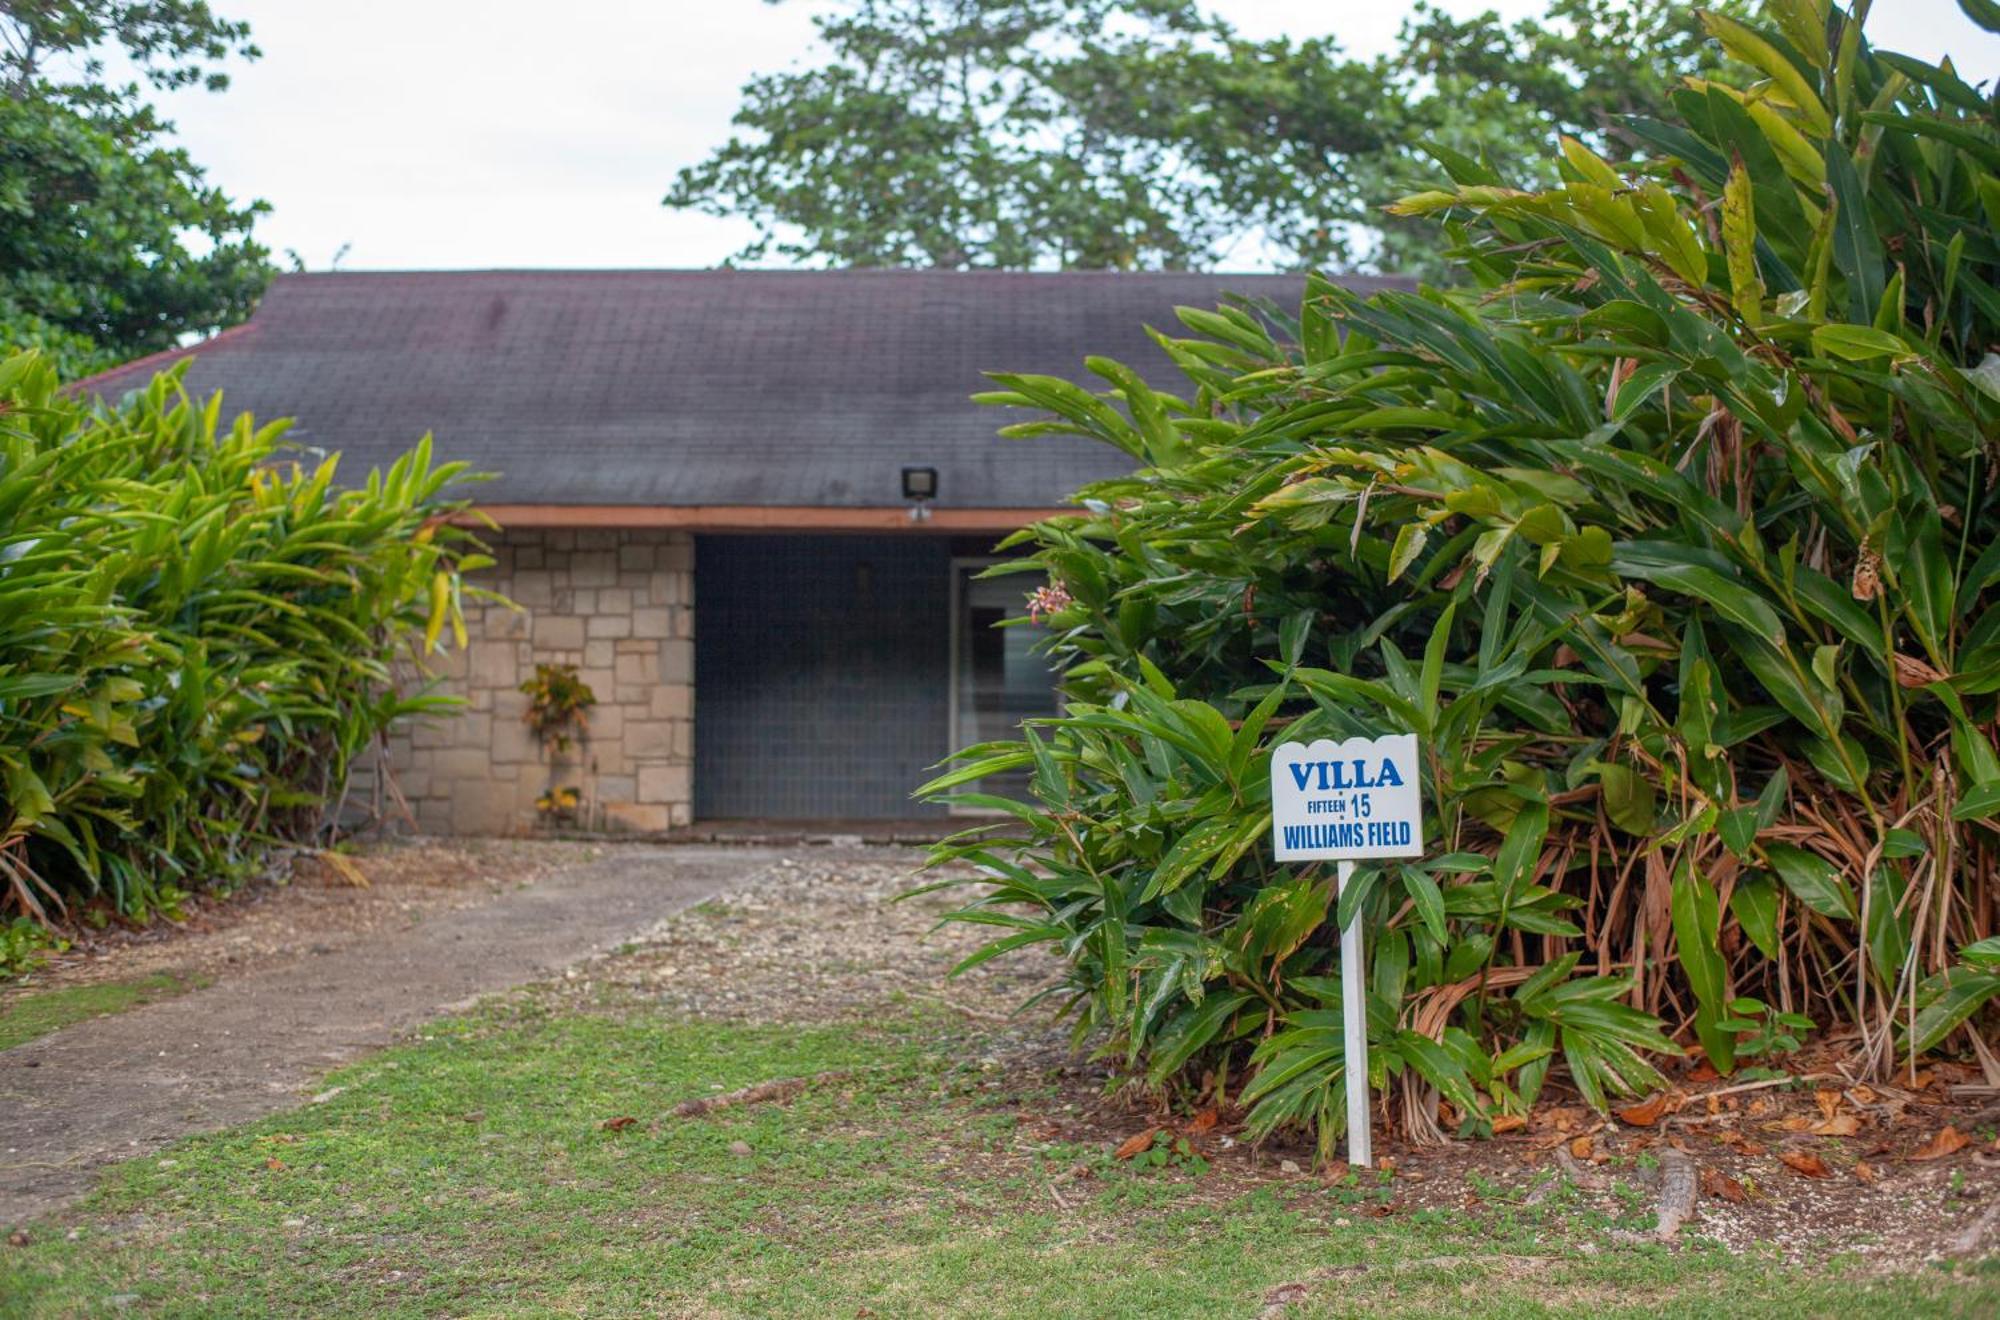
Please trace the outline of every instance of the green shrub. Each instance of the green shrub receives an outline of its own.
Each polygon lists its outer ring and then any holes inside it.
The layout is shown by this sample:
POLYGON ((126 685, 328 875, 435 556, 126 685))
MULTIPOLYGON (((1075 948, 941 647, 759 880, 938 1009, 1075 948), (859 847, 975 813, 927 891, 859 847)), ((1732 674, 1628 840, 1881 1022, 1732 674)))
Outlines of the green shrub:
POLYGON ((1758 29, 1709 17, 1728 54, 1765 75, 1747 89, 1695 83, 1674 95, 1674 122, 1628 122, 1655 159, 1623 174, 1567 142, 1557 189, 1517 192, 1479 163, 1438 152, 1452 182, 1401 205, 1453 225, 1469 289, 1360 297, 1314 279, 1296 321, 1268 309, 1182 310, 1191 338, 1157 337, 1188 381, 1175 395, 1095 359, 1105 395, 1050 378, 1002 375, 989 401, 1048 413, 1011 431, 1079 433, 1125 449, 1143 468, 1082 492, 1086 510, 1022 534, 1066 604, 1051 619, 1070 706, 1016 743, 978 747, 925 791, 1008 813, 1006 828, 960 836, 938 851, 980 863, 982 893, 957 915, 1006 932, 979 957, 1048 942, 1069 959, 1064 1002, 1154 1082, 1204 1086, 1252 1105, 1255 1129, 1303 1121, 1329 1142, 1342 1125, 1336 920, 1357 912, 1369 933, 1371 1069, 1416 1137, 1436 1136, 1441 1096, 1469 1129, 1532 1105, 1557 1059, 1591 1105, 1658 1083, 1653 1059, 1687 1041, 1728 1072, 1740 1037, 1769 1045, 1733 1005, 1752 998, 1797 1021, 1852 1023, 1861 1060, 1876 1071, 1945 1043, 2000 987, 1995 931, 2000 770, 1994 735, 2000 676, 2000 356, 2000 135, 1993 101, 1946 69, 1871 49, 1845 11, 1813 0, 1784 0, 1758 29), (1423 738, 1433 857, 1365 867, 1336 909, 1326 868, 1276 866, 1268 852, 1270 743, 1408 730, 1423 738), (1032 802, 962 791, 1002 768, 1033 771, 1032 802))
POLYGON ((434 651, 448 628, 462 640, 460 573, 488 563, 444 517, 462 507, 441 497, 463 465, 432 465, 428 440, 357 488, 335 488, 335 458, 301 468, 282 441, 286 422, 219 424, 221 399, 190 400, 172 370, 116 410, 63 392, 49 364, 30 352, 0 360, 0 783, 0 906, 45 921, 74 900, 99 900, 140 919, 194 888, 237 880, 273 841, 312 841, 353 757, 393 720, 440 706, 440 697, 399 694, 390 672, 398 647, 434 651))

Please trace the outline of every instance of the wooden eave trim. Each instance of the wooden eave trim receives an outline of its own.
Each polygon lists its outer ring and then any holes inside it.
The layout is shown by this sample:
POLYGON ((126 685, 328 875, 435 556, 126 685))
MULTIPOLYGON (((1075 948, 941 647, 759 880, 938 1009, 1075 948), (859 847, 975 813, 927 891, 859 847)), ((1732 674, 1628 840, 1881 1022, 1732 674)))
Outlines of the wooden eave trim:
MULTIPOLYGON (((533 529, 580 528, 641 529, 674 529, 709 532, 808 532, 1006 533, 1051 516, 1078 512, 1072 508, 932 508, 924 521, 912 521, 908 506, 846 507, 549 505, 496 503, 477 505, 477 512, 506 528, 533 529)), ((477 515, 460 515, 456 522, 478 524, 477 515)))

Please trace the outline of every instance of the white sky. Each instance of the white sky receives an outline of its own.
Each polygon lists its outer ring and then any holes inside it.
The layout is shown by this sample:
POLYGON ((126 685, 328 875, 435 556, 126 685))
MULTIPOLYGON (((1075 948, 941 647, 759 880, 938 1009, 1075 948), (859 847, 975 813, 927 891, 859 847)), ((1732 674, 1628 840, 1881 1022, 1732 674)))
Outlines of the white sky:
MULTIPOLYGON (((746 223, 666 210, 659 202, 676 172, 727 139, 739 89, 751 74, 792 66, 810 54, 812 0, 573 0, 558 6, 526 0, 216 0, 219 12, 249 21, 264 58, 232 67, 233 85, 226 93, 181 92, 161 102, 197 162, 233 197, 263 197, 275 207, 258 231, 276 253, 295 249, 312 269, 324 269, 345 244, 342 269, 529 267, 703 267, 718 263, 752 236, 746 223)), ((1354 54, 1370 55, 1389 47, 1411 0, 1212 0, 1212 6, 1249 35, 1335 35, 1354 54)), ((1950 52, 1969 81, 2000 74, 2000 39, 1974 28, 1952 0, 1876 0, 1868 28, 1874 44, 1931 59, 1950 52)), ((1461 15, 1492 7, 1513 18, 1542 10, 1542 0, 1443 0, 1442 7, 1461 15)))

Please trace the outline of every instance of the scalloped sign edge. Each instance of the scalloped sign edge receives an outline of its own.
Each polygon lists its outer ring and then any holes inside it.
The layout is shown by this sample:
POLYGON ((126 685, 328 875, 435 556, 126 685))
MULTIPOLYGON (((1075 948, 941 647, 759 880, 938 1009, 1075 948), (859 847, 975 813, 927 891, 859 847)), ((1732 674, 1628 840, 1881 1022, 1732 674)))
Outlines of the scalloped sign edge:
POLYGON ((1281 743, 1271 750, 1272 843, 1278 861, 1332 860, 1353 861, 1420 857, 1424 851, 1418 739, 1415 734, 1394 734, 1373 738, 1361 737, 1281 743))

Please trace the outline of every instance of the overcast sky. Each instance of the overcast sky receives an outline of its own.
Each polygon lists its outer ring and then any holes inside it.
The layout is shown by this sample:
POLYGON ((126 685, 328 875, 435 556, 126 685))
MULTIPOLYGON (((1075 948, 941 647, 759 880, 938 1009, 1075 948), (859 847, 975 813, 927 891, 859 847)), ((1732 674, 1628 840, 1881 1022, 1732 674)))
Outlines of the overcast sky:
MULTIPOLYGON (((296 250, 311 269, 325 269, 344 245, 343 269, 526 267, 714 266, 751 237, 746 224, 667 210, 658 204, 675 173, 727 139, 739 89, 751 74, 791 66, 811 56, 811 0, 568 0, 217 0, 218 11, 250 22, 264 58, 232 67, 233 86, 222 95, 186 91, 163 100, 194 158, 232 196, 265 198, 275 209, 258 230, 274 251, 296 250)), ((1250 35, 1335 35, 1354 54, 1374 54, 1389 47, 1410 0, 1215 0, 1212 6, 1250 35)), ((1950 52, 1969 79, 2000 72, 2000 40, 1971 26, 1953 0, 1876 0, 1869 28, 1874 43, 1931 59, 1950 52)), ((1462 15, 1491 7, 1515 18, 1542 10, 1542 0, 1443 0, 1442 7, 1462 15)))

